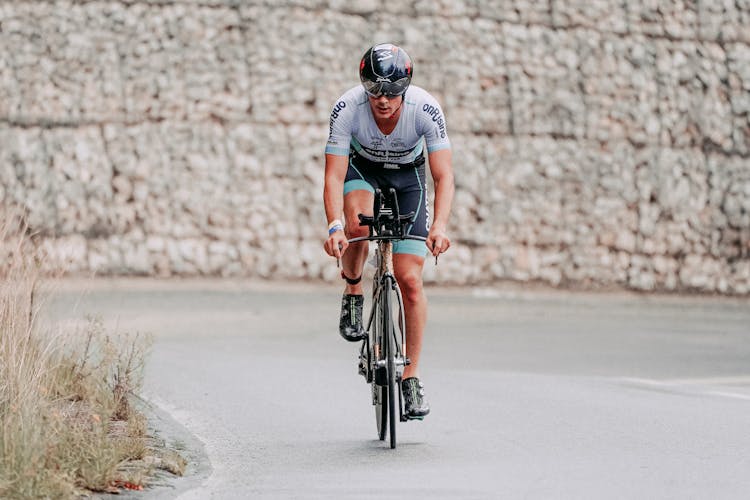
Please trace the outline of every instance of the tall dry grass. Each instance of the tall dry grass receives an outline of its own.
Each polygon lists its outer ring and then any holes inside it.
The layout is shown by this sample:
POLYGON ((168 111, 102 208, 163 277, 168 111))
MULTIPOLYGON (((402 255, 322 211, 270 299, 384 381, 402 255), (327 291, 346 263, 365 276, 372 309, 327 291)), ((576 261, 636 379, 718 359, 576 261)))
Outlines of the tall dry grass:
MULTIPOLYGON (((143 457, 146 451, 146 423, 144 417, 130 406, 130 398, 140 386, 147 341, 141 337, 108 336, 100 321, 91 320, 76 332, 40 328, 38 318, 42 301, 42 285, 50 273, 42 270, 43 257, 34 246, 19 211, 0 211, 0 352, 0 498, 72 498, 87 490, 109 491, 120 484, 134 482, 123 465, 143 457)), ((138 482, 145 476, 138 472, 138 482)))

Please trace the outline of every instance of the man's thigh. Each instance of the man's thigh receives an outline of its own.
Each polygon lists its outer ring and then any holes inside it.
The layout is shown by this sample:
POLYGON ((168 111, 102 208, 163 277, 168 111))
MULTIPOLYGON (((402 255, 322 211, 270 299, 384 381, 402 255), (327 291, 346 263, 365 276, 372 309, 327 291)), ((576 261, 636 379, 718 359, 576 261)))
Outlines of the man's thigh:
POLYGON ((354 228, 359 227, 359 213, 368 216, 373 216, 373 209, 374 195, 370 191, 362 189, 358 189, 348 192, 344 197, 344 214, 346 219, 347 231, 352 232, 354 228))

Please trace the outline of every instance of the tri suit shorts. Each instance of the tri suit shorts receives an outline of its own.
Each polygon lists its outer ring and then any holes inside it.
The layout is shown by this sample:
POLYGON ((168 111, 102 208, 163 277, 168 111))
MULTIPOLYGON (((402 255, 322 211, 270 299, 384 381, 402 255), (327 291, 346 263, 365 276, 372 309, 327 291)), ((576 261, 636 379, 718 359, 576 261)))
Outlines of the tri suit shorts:
MULTIPOLYGON (((395 188, 397 196, 400 212, 406 214, 414 211, 416 215, 413 223, 406 227, 406 233, 427 238, 430 223, 425 175, 425 164, 424 157, 417 161, 404 166, 396 164, 368 162, 353 152, 349 158, 349 165, 344 184, 344 195, 357 190, 365 190, 373 194, 378 187, 384 192, 391 188, 395 188)), ((401 240, 393 242, 393 253, 398 254, 413 254, 424 258, 429 253, 425 242, 416 240, 401 240)))

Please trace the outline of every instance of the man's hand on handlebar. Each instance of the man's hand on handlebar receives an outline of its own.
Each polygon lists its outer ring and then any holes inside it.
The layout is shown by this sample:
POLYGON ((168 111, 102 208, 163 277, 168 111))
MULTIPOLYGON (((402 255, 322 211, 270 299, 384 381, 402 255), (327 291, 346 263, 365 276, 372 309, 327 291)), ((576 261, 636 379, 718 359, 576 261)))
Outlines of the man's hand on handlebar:
POLYGON ((426 245, 433 256, 437 258, 442 253, 443 253, 449 249, 451 242, 444 230, 437 228, 433 226, 430 230, 426 241, 426 245))
POLYGON ((343 230, 339 230, 330 234, 324 245, 325 250, 327 254, 339 260, 349 245, 347 238, 343 230))

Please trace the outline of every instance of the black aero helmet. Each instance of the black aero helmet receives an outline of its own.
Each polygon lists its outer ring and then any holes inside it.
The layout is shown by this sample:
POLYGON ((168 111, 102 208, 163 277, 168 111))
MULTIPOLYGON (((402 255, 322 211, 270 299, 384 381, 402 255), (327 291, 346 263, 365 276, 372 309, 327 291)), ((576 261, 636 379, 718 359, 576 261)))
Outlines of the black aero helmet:
POLYGON ((380 44, 372 47, 365 52, 360 64, 360 79, 368 95, 375 97, 385 96, 392 97, 404 94, 411 81, 413 70, 411 59, 403 49, 391 44, 380 44))

